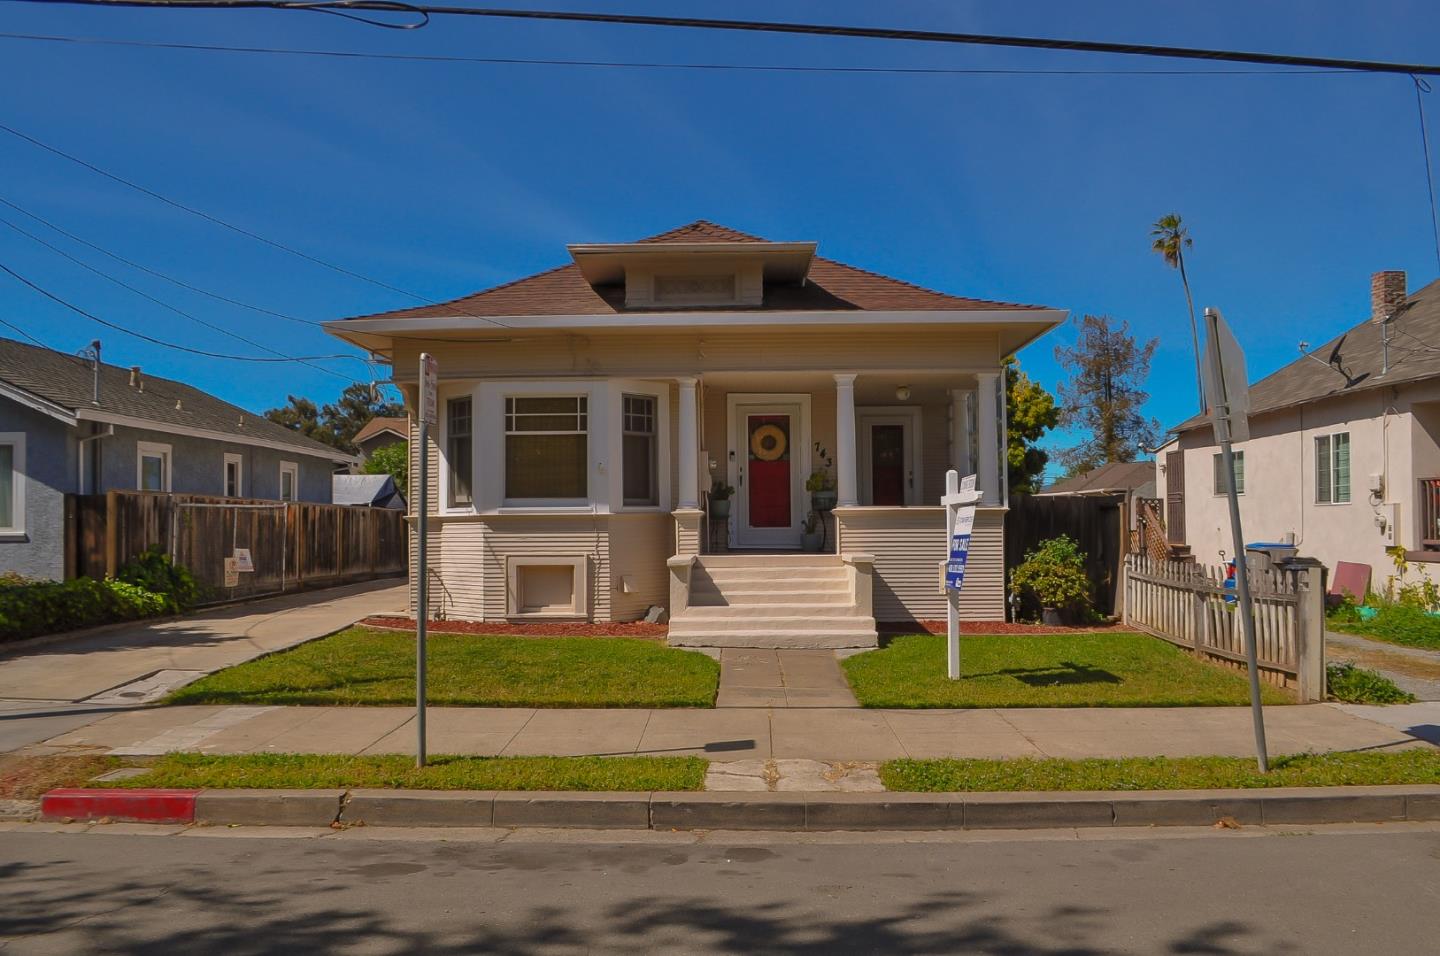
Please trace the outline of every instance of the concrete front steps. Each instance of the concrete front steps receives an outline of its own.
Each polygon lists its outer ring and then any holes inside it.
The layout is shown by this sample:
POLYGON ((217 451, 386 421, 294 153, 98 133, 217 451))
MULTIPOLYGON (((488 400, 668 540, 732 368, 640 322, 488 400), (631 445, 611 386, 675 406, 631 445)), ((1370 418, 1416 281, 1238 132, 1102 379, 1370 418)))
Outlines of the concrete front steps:
POLYGON ((668 642, 673 646, 781 648, 840 648, 873 647, 879 644, 874 617, 860 613, 851 590, 851 571, 838 555, 788 554, 733 554, 700 556, 691 571, 689 606, 671 618, 668 642))

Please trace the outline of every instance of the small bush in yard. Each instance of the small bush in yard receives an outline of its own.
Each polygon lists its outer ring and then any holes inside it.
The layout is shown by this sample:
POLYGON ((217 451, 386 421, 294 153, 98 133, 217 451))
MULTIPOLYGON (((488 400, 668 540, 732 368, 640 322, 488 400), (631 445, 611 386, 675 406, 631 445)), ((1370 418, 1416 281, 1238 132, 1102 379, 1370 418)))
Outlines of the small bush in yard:
POLYGON ((200 597, 200 586, 189 570, 183 566, 173 562, 160 546, 152 545, 149 549, 121 568, 117 576, 118 580, 165 598, 172 613, 186 610, 194 605, 200 597))
POLYGON ((1376 602, 1376 614, 1368 620, 1357 619, 1353 622, 1344 617, 1331 617, 1329 621, 1333 629, 1375 638, 1393 643, 1423 648, 1440 649, 1440 618, 1416 606, 1376 602))
POLYGON ((1092 604, 1092 586, 1085 568, 1085 557, 1074 540, 1065 535, 1043 541, 1036 549, 1027 552, 1024 561, 1012 572, 1010 587, 1015 594, 1030 594, 1044 607, 1054 607, 1081 613, 1089 612, 1092 604))
POLYGON ((1326 671, 1329 694, 1336 699, 1347 703, 1384 704, 1410 703, 1416 700, 1414 696, 1400 688, 1387 678, 1377 672, 1359 667, 1349 661, 1329 664, 1326 671))
POLYGON ((80 578, 64 582, 42 581, 18 583, 0 583, 0 643, 89 626, 162 615, 173 610, 172 599, 127 582, 111 579, 99 580, 80 578))

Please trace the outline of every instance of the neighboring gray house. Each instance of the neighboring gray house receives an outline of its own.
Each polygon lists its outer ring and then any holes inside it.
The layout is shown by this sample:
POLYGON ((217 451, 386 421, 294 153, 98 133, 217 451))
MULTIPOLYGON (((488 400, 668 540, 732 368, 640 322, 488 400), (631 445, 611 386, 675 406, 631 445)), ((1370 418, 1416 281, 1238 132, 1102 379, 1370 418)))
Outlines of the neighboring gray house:
POLYGON ((58 579, 64 576, 66 494, 142 489, 249 498, 331 502, 331 475, 337 465, 353 462, 351 457, 183 383, 0 338, 0 573, 16 572, 27 577, 58 579))

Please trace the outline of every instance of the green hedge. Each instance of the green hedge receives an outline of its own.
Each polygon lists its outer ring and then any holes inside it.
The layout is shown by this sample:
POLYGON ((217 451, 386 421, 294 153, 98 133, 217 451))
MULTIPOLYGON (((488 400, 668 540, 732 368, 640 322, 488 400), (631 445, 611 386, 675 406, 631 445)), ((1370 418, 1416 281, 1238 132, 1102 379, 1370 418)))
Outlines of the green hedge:
POLYGON ((87 577, 64 582, 29 582, 21 584, 0 584, 0 642, 16 641, 30 637, 89 626, 136 619, 164 614, 171 609, 171 602, 163 595, 114 579, 99 581, 87 577))
POLYGON ((96 580, 86 577, 63 582, 31 581, 11 575, 0 577, 0 643, 81 628, 182 612, 194 604, 200 591, 194 579, 185 568, 172 564, 165 554, 153 548, 121 569, 117 579, 96 580))

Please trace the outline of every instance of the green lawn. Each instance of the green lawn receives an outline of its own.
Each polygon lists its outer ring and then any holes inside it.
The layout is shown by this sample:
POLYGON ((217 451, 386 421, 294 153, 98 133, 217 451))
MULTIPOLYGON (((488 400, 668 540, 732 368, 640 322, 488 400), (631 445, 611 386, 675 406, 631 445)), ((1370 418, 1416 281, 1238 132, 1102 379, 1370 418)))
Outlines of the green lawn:
POLYGON ((219 755, 175 753, 158 758, 145 774, 110 782, 89 781, 90 787, 231 789, 236 788, 287 789, 372 788, 438 790, 682 791, 702 789, 708 761, 697 757, 501 757, 433 756, 425 768, 415 768, 413 757, 288 754, 219 755))
MULTIPOLYGON (((946 649, 944 636, 918 635, 899 637, 882 649, 852 656, 842 664, 861 706, 893 708, 942 708, 1247 705, 1249 688, 1243 674, 1201 661, 1160 639, 1130 632, 1051 635, 961 636, 961 679, 953 682, 946 677, 946 649)), ((1276 704, 1292 702, 1288 693, 1264 685, 1263 701, 1276 704)))
POLYGON ((1260 775, 1253 757, 1212 757, 1093 759, 1023 759, 1001 760, 971 759, 891 760, 882 765, 880 775, 888 790, 924 792, 992 791, 1111 791, 1357 785, 1440 784, 1440 751, 1415 749, 1388 753, 1337 753, 1297 755, 1272 758, 1270 774, 1260 775))
MULTIPOLYGON (((719 676, 719 663, 701 653, 668 648, 655 642, 628 638, 528 638, 447 634, 428 637, 427 698, 434 705, 570 707, 713 707, 719 676)), ((415 650, 413 634, 357 628, 219 672, 176 691, 165 699, 167 704, 404 705, 415 703, 415 650)))

